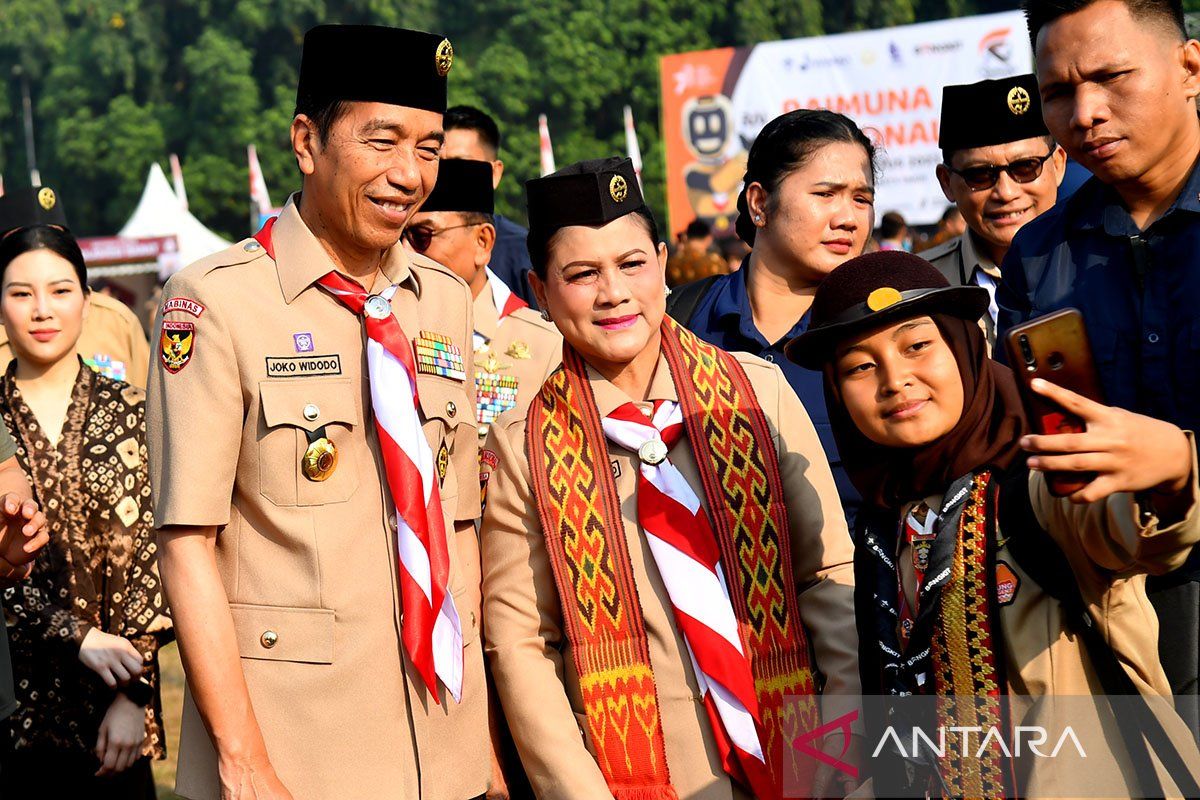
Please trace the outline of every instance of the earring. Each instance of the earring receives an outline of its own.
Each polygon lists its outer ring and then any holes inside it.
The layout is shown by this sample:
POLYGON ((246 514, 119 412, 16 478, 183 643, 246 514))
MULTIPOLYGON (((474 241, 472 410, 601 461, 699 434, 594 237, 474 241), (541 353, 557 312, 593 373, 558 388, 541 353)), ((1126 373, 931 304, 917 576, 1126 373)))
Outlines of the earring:
POLYGON ((540 311, 540 315, 543 320, 547 322, 552 322, 552 319, 547 309, 543 309, 540 311))
POLYGON ((670 297, 672 293, 672 289, 669 285, 664 285, 664 297, 670 297))
POLYGON ((754 219, 756 223, 761 223, 762 221, 762 216, 760 215, 755 215, 754 219))

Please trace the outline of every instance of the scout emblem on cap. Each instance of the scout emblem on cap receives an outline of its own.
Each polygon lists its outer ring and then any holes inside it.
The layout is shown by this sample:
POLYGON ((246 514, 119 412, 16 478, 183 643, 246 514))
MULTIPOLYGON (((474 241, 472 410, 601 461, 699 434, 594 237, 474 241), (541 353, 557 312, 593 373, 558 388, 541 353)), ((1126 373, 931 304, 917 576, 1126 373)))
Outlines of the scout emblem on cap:
POLYGON ((195 340, 195 327, 193 323, 187 322, 163 321, 160 339, 160 357, 165 369, 172 374, 178 373, 189 363, 194 352, 195 340))
POLYGON ((525 342, 517 340, 512 343, 505 352, 506 355, 514 359, 525 360, 531 359, 531 352, 528 346, 525 342))
POLYGON ((454 54, 452 45, 448 39, 445 39, 438 45, 435 56, 435 62, 437 71, 440 77, 445 77, 452 67, 454 54))
POLYGON ((1027 91, 1021 86, 1016 86, 1011 89, 1007 96, 1007 104, 1009 109, 1014 115, 1021 116, 1029 111, 1031 104, 1031 98, 1027 91))
POLYGON ((54 191, 48 187, 44 187, 38 192, 37 199, 42 208, 47 211, 53 209, 56 203, 56 196, 54 191))
POLYGON ((890 287, 883 287, 873 291, 867 298, 867 306, 871 311, 876 312, 883 310, 901 301, 902 297, 899 291, 890 287))
POLYGON ((623 202, 628 197, 628 185, 625 179, 620 175, 614 175, 611 180, 609 186, 610 195, 614 202, 619 203, 623 202))
POLYGON ((668 451, 667 444, 660 439, 652 439, 644 443, 639 447, 638 454, 639 458, 643 463, 653 466, 661 463, 666 459, 668 451))
POLYGON ((324 481, 332 475, 337 465, 338 459, 337 449, 333 443, 323 436, 310 443, 302 458, 302 470, 306 478, 311 481, 318 482, 324 481))
POLYGON ((440 376, 462 381, 466 379, 465 366, 460 348, 453 344, 447 335, 422 330, 414 341, 414 346, 418 372, 440 376))

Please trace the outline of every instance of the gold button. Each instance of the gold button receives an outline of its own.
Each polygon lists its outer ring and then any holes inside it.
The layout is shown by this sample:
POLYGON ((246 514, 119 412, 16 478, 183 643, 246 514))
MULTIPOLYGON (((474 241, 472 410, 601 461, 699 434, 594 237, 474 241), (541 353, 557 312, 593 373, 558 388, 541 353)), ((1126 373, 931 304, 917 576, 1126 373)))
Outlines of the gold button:
POLYGON ((278 643, 278 634, 272 630, 267 630, 260 636, 260 642, 263 647, 267 649, 273 648, 278 643))
POLYGON ((311 403, 306 405, 305 405, 302 412, 304 417, 307 421, 314 421, 319 417, 320 411, 317 405, 311 403))
POLYGON ((456 415, 457 408, 455 403, 453 401, 449 401, 446 406, 446 410, 448 415, 452 417, 456 415))

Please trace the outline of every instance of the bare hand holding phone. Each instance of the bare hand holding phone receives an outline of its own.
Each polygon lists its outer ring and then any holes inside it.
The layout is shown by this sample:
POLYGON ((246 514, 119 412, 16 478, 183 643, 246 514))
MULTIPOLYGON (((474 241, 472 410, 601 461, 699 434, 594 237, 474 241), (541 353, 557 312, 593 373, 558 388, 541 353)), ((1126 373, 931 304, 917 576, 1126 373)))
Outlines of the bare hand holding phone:
POLYGON ((1153 490, 1163 495, 1177 495, 1190 484, 1193 458, 1192 446, 1187 436, 1175 425, 1153 418, 1102 404, 1042 379, 1033 379, 1029 387, 1039 395, 1058 405, 1084 422, 1085 432, 1044 435, 1028 435, 1022 438, 1021 446, 1032 454, 1028 461, 1029 468, 1043 471, 1095 475, 1086 484, 1068 496, 1075 503, 1091 503, 1115 493, 1153 490))

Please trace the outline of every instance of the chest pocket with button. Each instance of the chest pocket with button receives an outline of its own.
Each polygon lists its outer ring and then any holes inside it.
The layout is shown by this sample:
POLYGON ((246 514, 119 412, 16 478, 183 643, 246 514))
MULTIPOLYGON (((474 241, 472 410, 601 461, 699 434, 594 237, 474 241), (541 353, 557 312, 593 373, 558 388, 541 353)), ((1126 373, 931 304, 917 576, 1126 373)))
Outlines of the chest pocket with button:
POLYGON ((307 506, 343 502, 352 496, 358 485, 357 465, 355 461, 356 439, 362 437, 357 397, 348 378, 327 379, 313 378, 261 382, 259 386, 264 429, 260 431, 258 460, 260 492, 266 499, 279 506, 307 506), (329 477, 322 481, 313 481, 305 475, 301 464, 311 439, 323 426, 325 437, 336 447, 337 463, 329 477))

